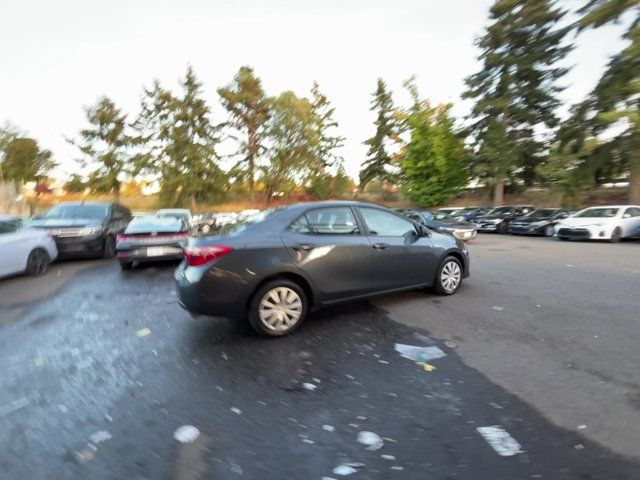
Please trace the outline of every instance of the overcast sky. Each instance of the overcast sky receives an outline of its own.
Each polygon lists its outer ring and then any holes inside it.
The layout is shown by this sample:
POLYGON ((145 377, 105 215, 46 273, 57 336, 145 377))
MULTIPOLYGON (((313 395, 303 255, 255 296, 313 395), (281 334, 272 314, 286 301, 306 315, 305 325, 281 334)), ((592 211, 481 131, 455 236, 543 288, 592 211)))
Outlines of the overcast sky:
MULTIPOLYGON (((356 176, 367 149, 361 143, 372 134, 374 114, 368 110, 377 77, 382 76, 393 90, 397 104, 408 101, 401 82, 415 73, 422 95, 436 102, 454 102, 456 115, 463 116, 470 106, 460 101, 464 78, 478 69, 474 39, 483 32, 491 0, 198 0, 54 0, 4 0, 0 7, 0 124, 9 121, 37 139, 43 148, 51 149, 60 165, 55 176, 62 178, 72 171, 77 153, 63 138, 72 136, 85 125, 82 107, 94 103, 100 95, 109 95, 132 119, 136 115, 143 86, 149 86, 156 77, 166 86, 174 89, 189 63, 204 84, 205 95, 214 109, 214 122, 224 119, 215 89, 228 83, 241 65, 252 65, 270 96, 288 89, 305 96, 316 79, 335 107, 341 133, 348 138, 343 153, 349 175, 356 176)), ((594 86, 609 56, 620 49, 620 27, 606 27, 580 36, 568 63, 575 66, 564 82, 569 87, 562 96, 568 103, 579 101, 594 86)), ((571 8, 582 2, 567 0, 562 3, 571 8)))

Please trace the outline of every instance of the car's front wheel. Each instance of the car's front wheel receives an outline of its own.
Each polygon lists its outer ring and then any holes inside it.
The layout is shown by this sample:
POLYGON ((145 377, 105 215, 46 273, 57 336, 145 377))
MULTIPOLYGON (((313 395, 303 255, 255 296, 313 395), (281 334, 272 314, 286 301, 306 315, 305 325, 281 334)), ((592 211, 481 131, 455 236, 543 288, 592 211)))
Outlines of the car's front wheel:
POLYGON ((551 225, 549 225, 544 228, 544 235, 547 237, 552 237, 554 234, 554 227, 551 225))
POLYGON ((40 248, 36 248, 30 252, 29 256, 27 260, 26 273, 30 275, 34 275, 36 276, 43 275, 47 270, 49 266, 50 262, 50 258, 48 254, 44 249, 40 248))
POLYGON ((122 270, 126 271, 131 270, 133 266, 133 262, 129 261, 120 261, 119 263, 122 270))
POLYGON ((116 243, 114 237, 110 235, 106 237, 103 248, 102 257, 105 258, 112 258, 115 256, 116 252, 116 243))
POLYGON ((462 283, 462 279, 463 271, 461 262, 456 257, 448 256, 442 262, 437 272, 433 288, 436 293, 443 295, 452 295, 459 289, 462 283))
POLYGON ((610 238, 609 241, 609 242, 613 243, 617 243, 620 242, 622 234, 621 233, 621 229, 618 227, 616 227, 612 233, 610 238))
POLYGON ((277 279, 266 283, 257 290, 252 298, 249 306, 248 317, 252 326, 259 334, 267 336, 282 336, 290 333, 299 328, 306 316, 308 308, 307 297, 303 289, 295 282, 284 279, 277 279))

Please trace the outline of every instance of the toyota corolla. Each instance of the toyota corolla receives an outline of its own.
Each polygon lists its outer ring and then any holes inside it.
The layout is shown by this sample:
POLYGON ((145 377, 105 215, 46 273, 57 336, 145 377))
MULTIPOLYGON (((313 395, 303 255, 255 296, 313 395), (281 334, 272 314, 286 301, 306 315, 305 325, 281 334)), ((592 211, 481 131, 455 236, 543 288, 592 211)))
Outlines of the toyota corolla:
POLYGON ((439 294, 450 295, 456 292, 469 274, 469 253, 464 243, 450 235, 433 232, 390 210, 376 205, 357 202, 320 202, 294 205, 276 209, 254 223, 238 225, 222 236, 190 238, 184 249, 184 260, 175 273, 181 306, 194 314, 247 319, 259 333, 271 336, 280 336, 291 332, 301 325, 309 311, 340 302, 391 292, 429 287, 439 294))

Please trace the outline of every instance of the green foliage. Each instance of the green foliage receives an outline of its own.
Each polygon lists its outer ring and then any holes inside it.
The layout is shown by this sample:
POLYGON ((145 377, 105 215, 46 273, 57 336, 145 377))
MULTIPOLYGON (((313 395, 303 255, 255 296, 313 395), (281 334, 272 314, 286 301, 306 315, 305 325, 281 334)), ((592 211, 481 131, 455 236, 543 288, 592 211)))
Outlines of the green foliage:
POLYGON ((52 159, 52 153, 47 150, 41 150, 36 140, 26 137, 16 137, 6 143, 4 158, 2 165, 4 179, 18 181, 40 181, 45 178, 50 171, 57 165, 52 159))
POLYGON ((136 123, 136 127, 140 134, 136 141, 142 151, 136 158, 136 171, 157 176, 161 186, 160 199, 164 205, 185 205, 189 200, 194 207, 197 201, 212 201, 220 198, 226 186, 226 176, 218 165, 218 159, 215 148, 219 141, 218 134, 219 127, 213 126, 209 118, 210 109, 201 95, 201 86, 190 66, 181 84, 182 93, 179 97, 165 89, 156 81, 151 91, 146 89, 142 104, 142 111, 136 123))
POLYGON ((120 187, 123 176, 130 172, 130 155, 129 150, 133 140, 127 133, 126 114, 122 113, 108 97, 101 97, 94 106, 85 109, 86 118, 90 127, 81 130, 79 134, 79 140, 69 140, 72 144, 78 147, 84 157, 81 161, 83 167, 93 167, 87 184, 92 191, 99 193, 106 193, 113 192, 115 199, 119 197, 120 187))
POLYGON ((427 101, 419 100, 416 85, 412 82, 407 85, 414 101, 412 107, 402 114, 406 128, 410 134, 410 139, 405 148, 401 163, 403 183, 402 191, 409 199, 423 207, 430 207, 444 204, 456 193, 468 183, 468 174, 466 170, 468 158, 462 138, 455 131, 453 119, 450 114, 451 105, 441 105, 434 108, 427 101))
POLYGON ((363 163, 360 173, 360 185, 363 190, 371 180, 379 180, 383 182, 395 183, 397 179, 396 166, 390 153, 388 144, 396 139, 398 132, 398 127, 391 93, 383 80, 379 77, 376 90, 373 94, 370 110, 377 112, 377 118, 374 123, 376 130, 375 135, 363 143, 369 147, 367 157, 363 163))
POLYGON ((260 79, 256 76, 251 68, 243 65, 239 70, 231 84, 217 90, 223 105, 230 115, 230 120, 227 125, 234 129, 233 137, 239 142, 239 148, 235 155, 241 159, 236 163, 236 167, 242 167, 236 171, 245 172, 243 176, 247 179, 251 196, 253 197, 258 160, 261 154, 265 152, 264 140, 267 134, 267 124, 270 113, 270 103, 262 87, 260 79))
POLYGON ((337 168, 341 166, 344 160, 337 151, 344 145, 345 138, 334 133, 338 127, 338 123, 334 118, 335 107, 332 107, 327 97, 320 91, 318 83, 314 81, 311 91, 312 96, 311 103, 315 133, 317 137, 317 142, 315 154, 318 164, 319 170, 330 167, 337 168))
POLYGON ((0 183, 4 180, 3 169, 2 164, 6 157, 6 152, 7 148, 11 141, 20 136, 22 136, 21 132, 14 126, 7 122, 0 129, 0 183))
POLYGON ((86 190, 87 186, 86 182, 83 181, 82 177, 78 174, 73 174, 68 181, 64 184, 63 188, 66 192, 71 193, 82 193, 86 190))
POLYGON ((276 192, 282 192, 285 185, 295 186, 295 180, 306 177, 309 173, 315 171, 316 152, 318 141, 318 133, 315 127, 312 104, 307 99, 297 97, 292 91, 286 91, 271 101, 272 109, 268 129, 270 147, 269 152, 269 164, 264 167, 261 180, 265 185, 265 192, 268 201, 276 192))
POLYGON ((474 100, 475 104, 470 115, 471 124, 469 129, 477 155, 477 175, 497 185, 496 197, 502 197, 502 185, 506 177, 510 182, 523 181, 530 185, 535 177, 536 167, 544 162, 547 146, 541 141, 536 139, 536 132, 541 128, 552 129, 559 123, 555 112, 560 104, 557 94, 563 89, 557 83, 566 73, 566 69, 556 66, 572 48, 562 42, 570 28, 558 26, 566 14, 551 0, 530 1, 526 0, 496 0, 490 10, 491 23, 477 43, 482 52, 479 58, 482 64, 482 70, 466 79, 467 89, 463 97, 474 100))

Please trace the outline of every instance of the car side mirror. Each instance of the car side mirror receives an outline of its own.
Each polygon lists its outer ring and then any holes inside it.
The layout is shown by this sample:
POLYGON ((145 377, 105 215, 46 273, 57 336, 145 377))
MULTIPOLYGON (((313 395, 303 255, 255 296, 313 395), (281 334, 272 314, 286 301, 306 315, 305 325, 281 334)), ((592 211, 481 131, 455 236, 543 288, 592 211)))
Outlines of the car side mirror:
POLYGON ((426 226, 420 225, 419 228, 419 237, 429 237, 431 236, 431 232, 426 226))

